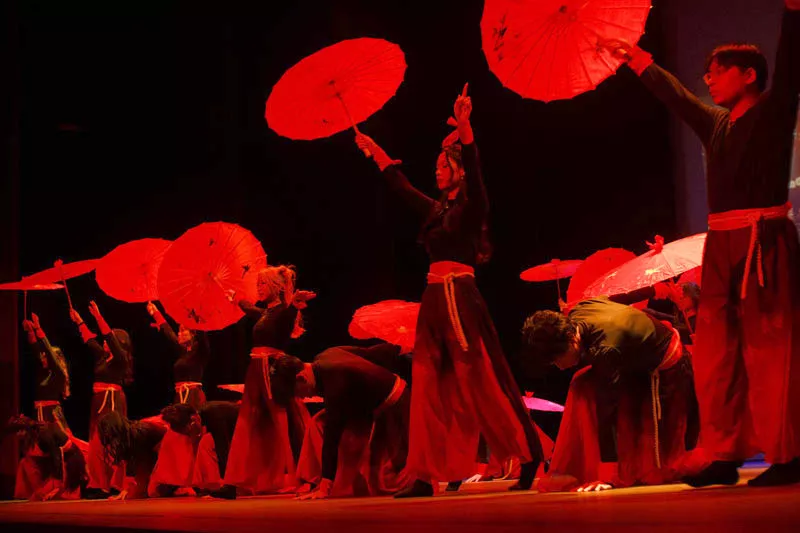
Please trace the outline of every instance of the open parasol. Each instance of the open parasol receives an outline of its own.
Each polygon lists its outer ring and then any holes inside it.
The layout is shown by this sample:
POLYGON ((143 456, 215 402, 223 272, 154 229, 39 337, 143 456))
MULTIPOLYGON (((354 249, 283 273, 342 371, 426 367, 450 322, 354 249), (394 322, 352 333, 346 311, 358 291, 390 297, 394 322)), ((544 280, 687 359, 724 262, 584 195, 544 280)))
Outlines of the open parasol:
POLYGON ((27 319, 27 295, 28 291, 58 290, 65 287, 60 283, 45 283, 47 284, 32 283, 23 277, 23 280, 15 282, 11 282, 0 284, 0 290, 11 291, 23 291, 23 317, 27 319))
POLYGON ((55 262, 54 267, 23 278, 23 281, 33 284, 44 285, 61 282, 67 296, 69 307, 72 308, 71 297, 65 280, 86 274, 95 270, 98 263, 97 259, 86 260, 69 263, 65 263, 60 259, 55 262))
POLYGON ((388 300, 359 308, 355 313, 349 327, 349 332, 352 337, 363 340, 377 338, 401 347, 405 351, 411 351, 414 345, 417 319, 419 312, 420 304, 398 300, 388 300))
POLYGON ((351 127, 358 131, 357 124, 367 119, 393 97, 403 79, 406 67, 404 55, 399 46, 384 40, 371 38, 360 38, 343 41, 323 49, 305 58, 286 71, 272 90, 266 104, 265 117, 270 128, 280 135, 297 140, 310 140, 327 137, 351 127))
POLYGON ((622 61, 613 57, 600 44, 607 40, 620 40, 634 44, 640 40, 652 3, 647 0, 486 0, 481 25, 483 48, 490 69, 504 86, 524 97, 548 102, 553 100, 568 99, 595 88, 599 84, 617 71, 622 61))
POLYGON ((572 305, 586 298, 585 291, 590 285, 612 270, 637 257, 633 252, 619 248, 607 248, 596 252, 585 259, 583 263, 576 271, 570 281, 567 293, 567 301, 568 305, 572 305))
POLYGON ((547 263, 529 268, 520 274, 520 280, 532 282, 556 281, 559 301, 561 300, 560 280, 571 277, 577 270, 583 262, 582 260, 572 260, 562 261, 558 259, 554 259, 547 263))
POLYGON ((257 273, 267 265, 266 255, 260 243, 251 232, 235 224, 217 222, 201 224, 189 230, 174 242, 164 256, 159 270, 157 286, 159 298, 167 313, 187 328, 207 331, 221 329, 238 321, 244 314, 232 300, 232 295, 237 299, 257 300, 257 273))
POLYGON ((141 239, 119 245, 100 260, 96 269, 96 280, 101 289, 110 296, 119 300, 132 303, 158 300, 157 277, 159 268, 165 254, 173 242, 163 239, 141 239))

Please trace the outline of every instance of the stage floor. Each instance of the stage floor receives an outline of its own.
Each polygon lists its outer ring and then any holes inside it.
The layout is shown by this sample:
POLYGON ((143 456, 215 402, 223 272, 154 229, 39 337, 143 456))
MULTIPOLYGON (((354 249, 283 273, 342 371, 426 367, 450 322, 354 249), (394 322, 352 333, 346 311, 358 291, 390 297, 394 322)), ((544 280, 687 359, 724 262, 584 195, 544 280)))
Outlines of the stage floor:
MULTIPOLYGON (((509 482, 490 482, 464 486, 458 494, 448 494, 429 499, 397 500, 390 498, 373 498, 299 502, 287 496, 244 498, 234 501, 215 501, 186 498, 121 502, 96 502, 0 503, 0 522, 3 532, 142 531, 185 531, 242 533, 271 531, 282 533, 372 532, 385 533, 421 533, 434 530, 467 533, 482 531, 533 531, 537 533, 579 531, 590 533, 629 531, 666 532, 712 532, 759 531, 773 533, 780 531, 800 531, 800 485, 771 489, 751 489, 743 486, 694 490, 682 485, 625 489, 593 494, 506 493, 509 482)), ((743 482, 761 470, 745 470, 743 482)))

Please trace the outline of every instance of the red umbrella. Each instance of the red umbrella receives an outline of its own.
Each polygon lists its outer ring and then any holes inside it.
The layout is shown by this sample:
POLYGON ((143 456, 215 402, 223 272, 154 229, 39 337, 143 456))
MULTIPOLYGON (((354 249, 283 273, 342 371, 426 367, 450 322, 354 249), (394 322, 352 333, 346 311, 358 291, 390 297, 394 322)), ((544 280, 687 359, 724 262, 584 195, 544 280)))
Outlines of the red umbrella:
POLYGON ((583 262, 582 260, 574 260, 562 261, 558 259, 553 259, 550 262, 530 268, 521 273, 520 278, 525 281, 536 282, 550 281, 555 280, 557 283, 558 299, 561 300, 560 279, 568 278, 573 275, 583 262))
POLYGON ((171 245, 172 241, 161 239, 141 239, 126 243, 117 247, 100 260, 96 270, 96 280, 101 289, 111 297, 127 302, 146 302, 158 299, 157 280, 158 270, 165 254, 171 245))
POLYGON ((63 283, 63 287, 66 293, 70 308, 72 308, 71 298, 67 287, 66 280, 86 274, 94 270, 98 263, 97 259, 86 260, 69 263, 64 263, 60 259, 55 262, 54 267, 23 278, 26 283, 45 285, 55 283, 59 281, 63 283))
POLYGON ((594 282, 612 270, 637 257, 633 252, 619 248, 608 248, 596 252, 589 256, 573 275, 568 288, 567 295, 567 302, 571 305, 585 298, 584 291, 594 282))
POLYGON ((16 282, 12 282, 0 284, 0 290, 14 290, 23 291, 24 307, 23 317, 27 318, 27 292, 33 290, 37 291, 46 290, 57 290, 65 287, 60 283, 50 283, 44 284, 32 283, 24 277, 23 280, 16 282))
POLYGON ((398 300, 388 300, 362 307, 355 312, 349 327, 349 332, 352 337, 362 340, 376 338, 400 346, 405 350, 410 351, 414 347, 417 317, 419 313, 420 304, 398 300))
POLYGON ((687 283, 691 283, 701 286, 702 274, 702 265, 686 272, 680 276, 677 283, 680 285, 687 283))
POLYGON ((189 230, 173 243, 164 255, 158 274, 157 286, 159 298, 167 313, 179 323, 188 328, 208 331, 221 329, 238 321, 244 315, 239 307, 231 302, 231 294, 237 299, 257 300, 257 273, 267 266, 266 255, 260 243, 251 232, 235 224, 218 222, 201 224, 189 230))
POLYGON ((651 5, 650 0, 486 0, 481 26, 484 53, 491 70, 505 86, 524 97, 545 101, 568 99, 594 88, 617 70, 623 61, 611 56, 600 44, 605 40, 616 39, 635 44, 643 33, 651 5))
POLYGON ((662 237, 656 236, 656 243, 651 245, 651 250, 611 271, 588 287, 584 294, 585 297, 622 294, 643 288, 652 286, 662 281, 668 280, 701 265, 706 234, 702 233, 678 240, 665 245, 662 237))
POLYGON ((273 88, 266 105, 265 117, 270 128, 280 135, 297 140, 309 140, 327 137, 356 125, 365 120, 381 108, 395 93, 403 79, 406 66, 403 51, 396 45, 381 39, 360 38, 340 42, 325 48, 302 60, 287 71, 273 88))

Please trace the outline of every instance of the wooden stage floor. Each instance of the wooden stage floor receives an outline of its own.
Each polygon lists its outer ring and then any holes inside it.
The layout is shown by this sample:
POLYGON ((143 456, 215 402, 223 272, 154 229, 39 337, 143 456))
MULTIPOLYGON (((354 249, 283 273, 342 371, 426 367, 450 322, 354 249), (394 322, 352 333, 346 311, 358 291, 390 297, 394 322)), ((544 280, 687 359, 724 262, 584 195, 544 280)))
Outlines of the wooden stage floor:
POLYGON ((0 531, 9 533, 46 531, 59 533, 113 531, 187 531, 236 533, 265 532, 294 533, 366 532, 389 533, 423 533, 430 531, 480 532, 527 531, 539 533, 577 531, 592 533, 628 531, 667 532, 737 532, 776 533, 780 531, 800 531, 800 485, 780 488, 748 489, 743 482, 760 471, 745 470, 739 486, 697 490, 681 485, 625 489, 593 494, 564 494, 508 493, 509 482, 493 482, 467 485, 457 494, 447 494, 428 499, 394 500, 390 497, 300 502, 286 496, 244 498, 234 501, 219 501, 184 498, 122 502, 94 501, 33 503, 0 503, 0 531))

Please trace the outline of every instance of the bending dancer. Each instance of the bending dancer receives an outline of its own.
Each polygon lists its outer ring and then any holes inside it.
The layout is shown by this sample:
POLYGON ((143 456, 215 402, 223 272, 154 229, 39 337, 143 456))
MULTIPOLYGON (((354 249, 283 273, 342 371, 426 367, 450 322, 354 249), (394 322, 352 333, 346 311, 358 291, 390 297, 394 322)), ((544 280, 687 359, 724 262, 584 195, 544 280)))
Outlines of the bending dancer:
POLYGON ((11 419, 8 428, 17 432, 23 443, 26 452, 18 467, 14 499, 28 499, 32 501, 71 500, 81 498, 87 482, 86 465, 84 455, 57 423, 38 423, 24 416, 11 419))
POLYGON ((197 410, 206 402, 202 381, 204 371, 210 357, 210 349, 206 332, 194 332, 180 324, 177 336, 155 304, 148 302, 147 307, 148 312, 154 320, 154 324, 166 337, 177 353, 177 358, 173 368, 175 384, 175 403, 189 403, 197 410))
POLYGON ((126 397, 122 387, 133 382, 133 370, 132 347, 128 333, 120 328, 112 331, 102 316, 96 303, 92 301, 89 306, 90 313, 94 316, 102 336, 103 344, 98 343, 97 336, 88 327, 75 309, 70 309, 70 316, 79 329, 80 334, 94 357, 94 373, 93 396, 90 406, 89 448, 87 462, 89 478, 87 497, 91 499, 108 498, 112 488, 118 489, 122 481, 120 470, 115 471, 106 458, 105 452, 97 434, 97 421, 103 415, 110 412, 116 412, 123 416, 127 414, 126 397))
POLYGON ((301 332, 299 309, 306 307, 306 301, 314 297, 312 292, 295 290, 296 273, 288 266, 272 266, 260 271, 258 277, 258 296, 265 304, 264 309, 246 301, 237 302, 247 315, 258 319, 253 329, 253 346, 245 380, 245 388, 231 447, 223 488, 212 495, 231 499, 235 498, 237 487, 257 493, 273 492, 292 489, 296 486, 294 475, 306 425, 310 416, 303 402, 298 400, 285 407, 277 405, 273 400, 269 367, 269 360, 284 353, 291 339, 301 332))
POLYGON ((109 411, 100 418, 97 425, 97 435, 112 464, 125 470, 126 477, 123 490, 109 499, 116 500, 136 499, 159 496, 156 485, 151 482, 151 476, 158 459, 158 450, 168 426, 158 417, 134 421, 128 420, 126 416, 116 411, 109 411))
MULTIPOLYGON (((405 468, 408 446, 408 423, 410 404, 410 389, 402 378, 383 367, 350 351, 350 347, 330 348, 319 354, 311 365, 286 354, 276 359, 273 381, 276 401, 284 403, 295 397, 323 396, 326 409, 314 417, 304 440, 298 472, 298 479, 316 488, 298 499, 319 499, 331 496, 359 496, 392 494, 406 484, 405 468)), ((380 355, 383 350, 380 346, 359 350, 366 355, 380 355)), ((390 346, 386 353, 396 353, 400 350, 390 346)))
POLYGON ((663 323, 646 313, 603 297, 578 302, 567 315, 550 311, 539 311, 527 319, 522 331, 528 356, 564 369, 585 366, 573 377, 549 472, 538 484, 539 491, 584 490, 601 490, 638 484, 660 484, 677 481, 685 470, 687 451, 695 447, 698 429, 697 410, 690 360, 682 345, 679 333, 667 323, 663 323))
POLYGON ((23 327, 27 333, 28 341, 38 355, 36 371, 36 384, 34 394, 34 402, 38 423, 55 423, 67 434, 72 435, 62 411, 61 400, 70 396, 69 373, 66 361, 63 353, 59 347, 51 345, 41 326, 37 314, 31 313, 31 320, 23 320, 23 327))
POLYGON ((490 252, 487 231, 488 204, 470 121, 472 105, 465 86, 454 107, 459 142, 446 145, 438 158, 436 176, 442 195, 437 202, 412 186, 393 160, 369 137, 358 134, 355 139, 360 149, 369 151, 391 187, 418 216, 422 225, 420 239, 425 246, 431 261, 428 286, 423 295, 418 321, 412 369, 414 388, 411 401, 411 420, 408 469, 415 482, 396 497, 433 496, 433 483, 469 478, 473 473, 479 435, 483 434, 492 452, 502 461, 515 456, 524 464, 520 480, 512 489, 529 489, 542 456, 541 444, 521 399, 521 395, 507 364, 492 321, 474 280, 474 265, 487 261, 490 252))
MULTIPOLYGON (((233 402, 214 401, 205 403, 198 411, 188 404, 175 404, 162 409, 162 418, 170 427, 171 431, 199 440, 195 459, 191 485, 197 495, 204 495, 221 488, 225 476, 230 447, 239 411, 239 405, 233 402)), ((160 454, 159 464, 162 458, 160 454)))
POLYGON ((800 0, 786 0, 772 88, 766 92, 768 72, 765 56, 754 45, 730 44, 717 47, 708 58, 705 80, 716 107, 704 104, 671 75, 654 64, 648 53, 615 40, 605 44, 612 52, 625 59, 647 87, 697 133, 705 147, 710 229, 705 247, 694 360, 702 426, 701 443, 714 461, 700 472, 684 480, 696 488, 713 484, 735 484, 738 480, 737 465, 757 451, 763 451, 772 467, 748 483, 752 486, 769 486, 800 482, 800 253, 796 228, 788 216, 788 183, 800 84, 800 0))

